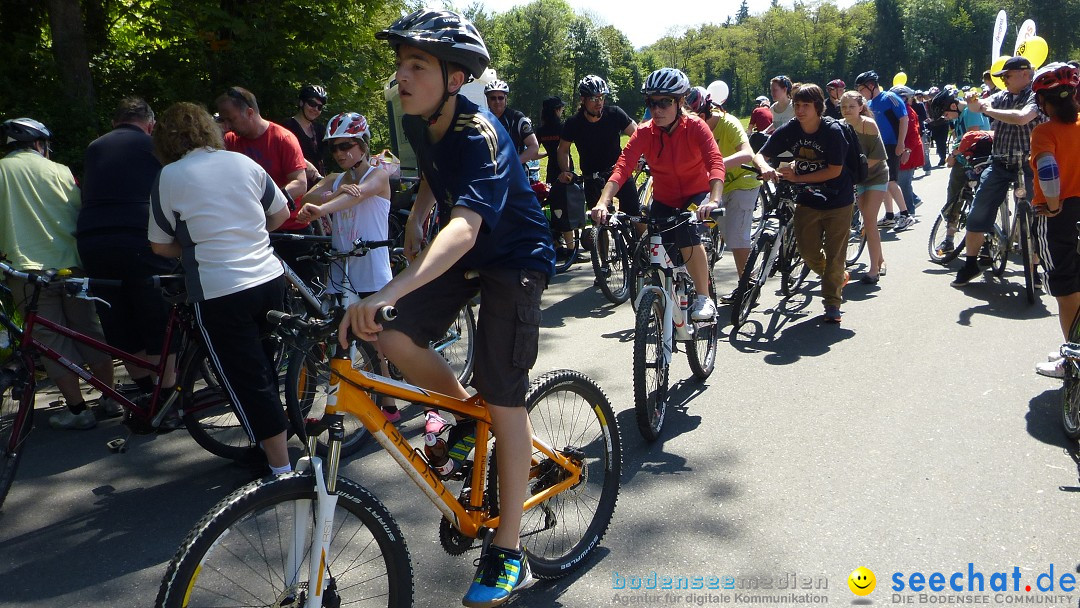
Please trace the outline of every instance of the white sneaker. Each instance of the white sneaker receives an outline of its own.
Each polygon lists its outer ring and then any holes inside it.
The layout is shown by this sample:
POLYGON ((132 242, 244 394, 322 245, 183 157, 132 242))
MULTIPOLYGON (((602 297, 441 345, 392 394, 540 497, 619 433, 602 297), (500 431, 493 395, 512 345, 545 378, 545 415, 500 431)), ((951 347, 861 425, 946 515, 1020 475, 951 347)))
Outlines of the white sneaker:
POLYGON ((122 405, 108 396, 102 395, 99 399, 98 406, 105 418, 116 418, 124 415, 125 411, 122 405))
POLYGON ((1057 360, 1037 363, 1035 367, 1037 373, 1050 378, 1063 379, 1065 374, 1065 364, 1066 360, 1062 357, 1057 360))
POLYGON ((691 308, 691 318, 695 321, 704 321, 712 319, 716 314, 717 310, 715 305, 711 299, 703 295, 698 295, 691 308))
POLYGON ((1063 358, 1059 350, 1048 352, 1047 359, 1048 362, 1055 362, 1063 358))
POLYGON ((907 229, 915 222, 911 215, 898 215, 895 219, 895 223, 892 229, 894 233, 900 232, 907 229))
POLYGON ((883 218, 877 222, 877 228, 890 228, 894 226, 896 221, 895 215, 893 218, 886 218, 888 217, 883 218))
POLYGON ((66 409, 49 417, 50 426, 57 429, 68 429, 87 430, 95 427, 97 423, 92 411, 88 407, 78 414, 74 414, 69 410, 66 409))

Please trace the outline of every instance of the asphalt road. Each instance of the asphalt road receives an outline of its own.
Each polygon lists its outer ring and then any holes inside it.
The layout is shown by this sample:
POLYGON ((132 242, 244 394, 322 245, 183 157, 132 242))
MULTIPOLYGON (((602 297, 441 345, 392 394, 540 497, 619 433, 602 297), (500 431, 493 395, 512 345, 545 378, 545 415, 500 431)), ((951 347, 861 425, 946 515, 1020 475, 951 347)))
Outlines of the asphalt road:
MULTIPOLYGON (((1080 593, 1062 593, 1061 575, 1076 572, 1080 542, 1080 451, 1061 433, 1058 409, 1060 383, 1037 376, 1032 366, 1060 343, 1056 307, 1048 296, 1029 307, 1020 294, 1018 266, 1012 264, 1003 281, 981 278, 962 290, 949 287, 952 272, 926 262, 927 233, 944 196, 947 173, 938 169, 914 186, 925 201, 913 230, 884 237, 889 272, 877 286, 848 285, 842 326, 823 325, 816 280, 786 302, 768 286, 742 335, 721 340, 718 368, 706 383, 695 382, 681 353, 672 368, 673 400, 661 440, 644 443, 634 424, 631 372, 633 318, 628 304, 612 307, 594 287, 588 263, 556 278, 545 295, 541 353, 536 372, 568 367, 587 373, 605 389, 618 413, 624 448, 622 488, 613 522, 593 561, 563 581, 538 584, 509 604, 526 607, 745 603, 745 594, 767 594, 756 605, 861 604, 925 603, 1006 603, 1006 595, 1075 606, 1080 593), (653 575, 724 584, 730 575, 736 589, 663 591, 629 588, 653 575), (987 598, 949 598, 956 591, 911 591, 918 573, 928 580, 933 572, 958 573, 963 593, 987 598), (861 600, 849 590, 846 578, 859 565, 876 572, 877 589, 861 600), (749 579, 779 587, 791 579, 815 587, 794 598, 744 587, 749 579), (1008 573, 1009 594, 989 590, 994 572, 1008 573), (986 591, 968 592, 969 570, 985 574, 986 591), (1036 582, 1053 567, 1055 593, 1040 593, 1036 582), (1020 574, 1018 592, 1012 593, 1014 567, 1020 574)), ((0 606, 150 606, 167 562, 190 527, 212 504, 246 480, 243 471, 201 450, 184 432, 138 439, 126 455, 110 455, 103 443, 121 432, 115 421, 86 432, 51 431, 43 415, 0 516, 0 606)), ((368 449, 345 465, 344 474, 370 487, 388 506, 404 530, 416 574, 416 606, 457 606, 473 572, 472 557, 447 557, 437 543, 438 514, 384 455, 368 449)), ((721 290, 731 289, 734 273, 729 254, 716 267, 721 290)), ((405 429, 419 442, 420 412, 409 411, 405 429)))

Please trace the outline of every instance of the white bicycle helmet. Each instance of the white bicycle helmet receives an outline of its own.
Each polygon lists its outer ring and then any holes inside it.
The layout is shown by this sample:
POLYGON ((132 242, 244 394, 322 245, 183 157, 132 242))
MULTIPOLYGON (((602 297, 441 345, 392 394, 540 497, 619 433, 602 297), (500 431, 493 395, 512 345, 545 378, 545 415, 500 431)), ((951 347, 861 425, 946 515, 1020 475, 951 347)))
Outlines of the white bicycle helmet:
POLYGON ((32 142, 40 140, 47 140, 51 139, 51 133, 41 122, 28 118, 17 118, 4 121, 2 125, 2 130, 5 143, 20 142, 32 142))
POLYGON ((352 112, 343 112, 331 118, 327 126, 326 135, 325 139, 348 138, 360 138, 366 141, 370 138, 370 132, 366 118, 362 115, 352 112))
POLYGON ((690 89, 690 84, 688 78, 682 71, 672 68, 661 68, 648 76, 642 86, 641 91, 643 95, 662 95, 676 97, 681 97, 687 94, 690 89))
POLYGON ((509 96, 509 85, 505 82, 501 80, 494 80, 484 87, 484 93, 486 95, 492 92, 502 92, 509 96))

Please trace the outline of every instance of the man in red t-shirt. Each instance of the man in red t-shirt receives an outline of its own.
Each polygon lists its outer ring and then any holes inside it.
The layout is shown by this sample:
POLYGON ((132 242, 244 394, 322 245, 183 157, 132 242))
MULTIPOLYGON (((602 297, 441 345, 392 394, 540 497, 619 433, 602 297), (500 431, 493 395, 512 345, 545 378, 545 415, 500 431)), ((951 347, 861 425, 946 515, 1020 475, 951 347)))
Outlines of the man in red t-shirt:
POLYGON ((763 132, 773 123, 773 115, 769 105, 769 99, 764 96, 759 96, 756 100, 757 106, 752 111, 749 121, 752 131, 758 131, 763 132))
MULTIPOLYGON (((227 150, 244 154, 264 168, 275 184, 285 192, 289 201, 290 217, 277 231, 310 234, 312 230, 308 224, 297 221, 296 216, 300 206, 293 203, 300 200, 307 191, 306 162, 296 136, 286 128, 263 118, 254 95, 244 87, 232 86, 216 99, 216 105, 225 130, 224 141, 227 150)), ((307 253, 310 247, 307 243, 285 242, 274 242, 273 246, 278 255, 309 285, 321 274, 317 265, 310 261, 299 261, 297 258, 307 253)))
MULTIPOLYGON (((298 141, 294 135, 284 127, 266 120, 261 116, 254 94, 241 87, 231 87, 215 101, 226 130, 224 138, 226 150, 241 153, 254 160, 267 171, 274 183, 285 192, 292 201, 300 200, 307 191, 306 162, 298 141)), ((281 230, 294 231, 303 228, 307 225, 296 221, 297 206, 290 204, 291 218, 282 226, 281 230)))

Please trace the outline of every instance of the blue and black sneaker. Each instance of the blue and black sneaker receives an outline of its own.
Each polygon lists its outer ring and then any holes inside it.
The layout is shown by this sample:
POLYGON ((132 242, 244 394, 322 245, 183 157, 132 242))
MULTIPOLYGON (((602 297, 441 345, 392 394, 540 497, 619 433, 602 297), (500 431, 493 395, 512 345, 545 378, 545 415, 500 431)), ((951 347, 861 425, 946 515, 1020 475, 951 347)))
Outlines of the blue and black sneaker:
POLYGON ((530 586, 535 582, 526 557, 522 550, 514 551, 491 545, 485 553, 475 562, 478 567, 474 580, 462 601, 463 605, 472 608, 489 608, 501 605, 514 593, 530 586))

